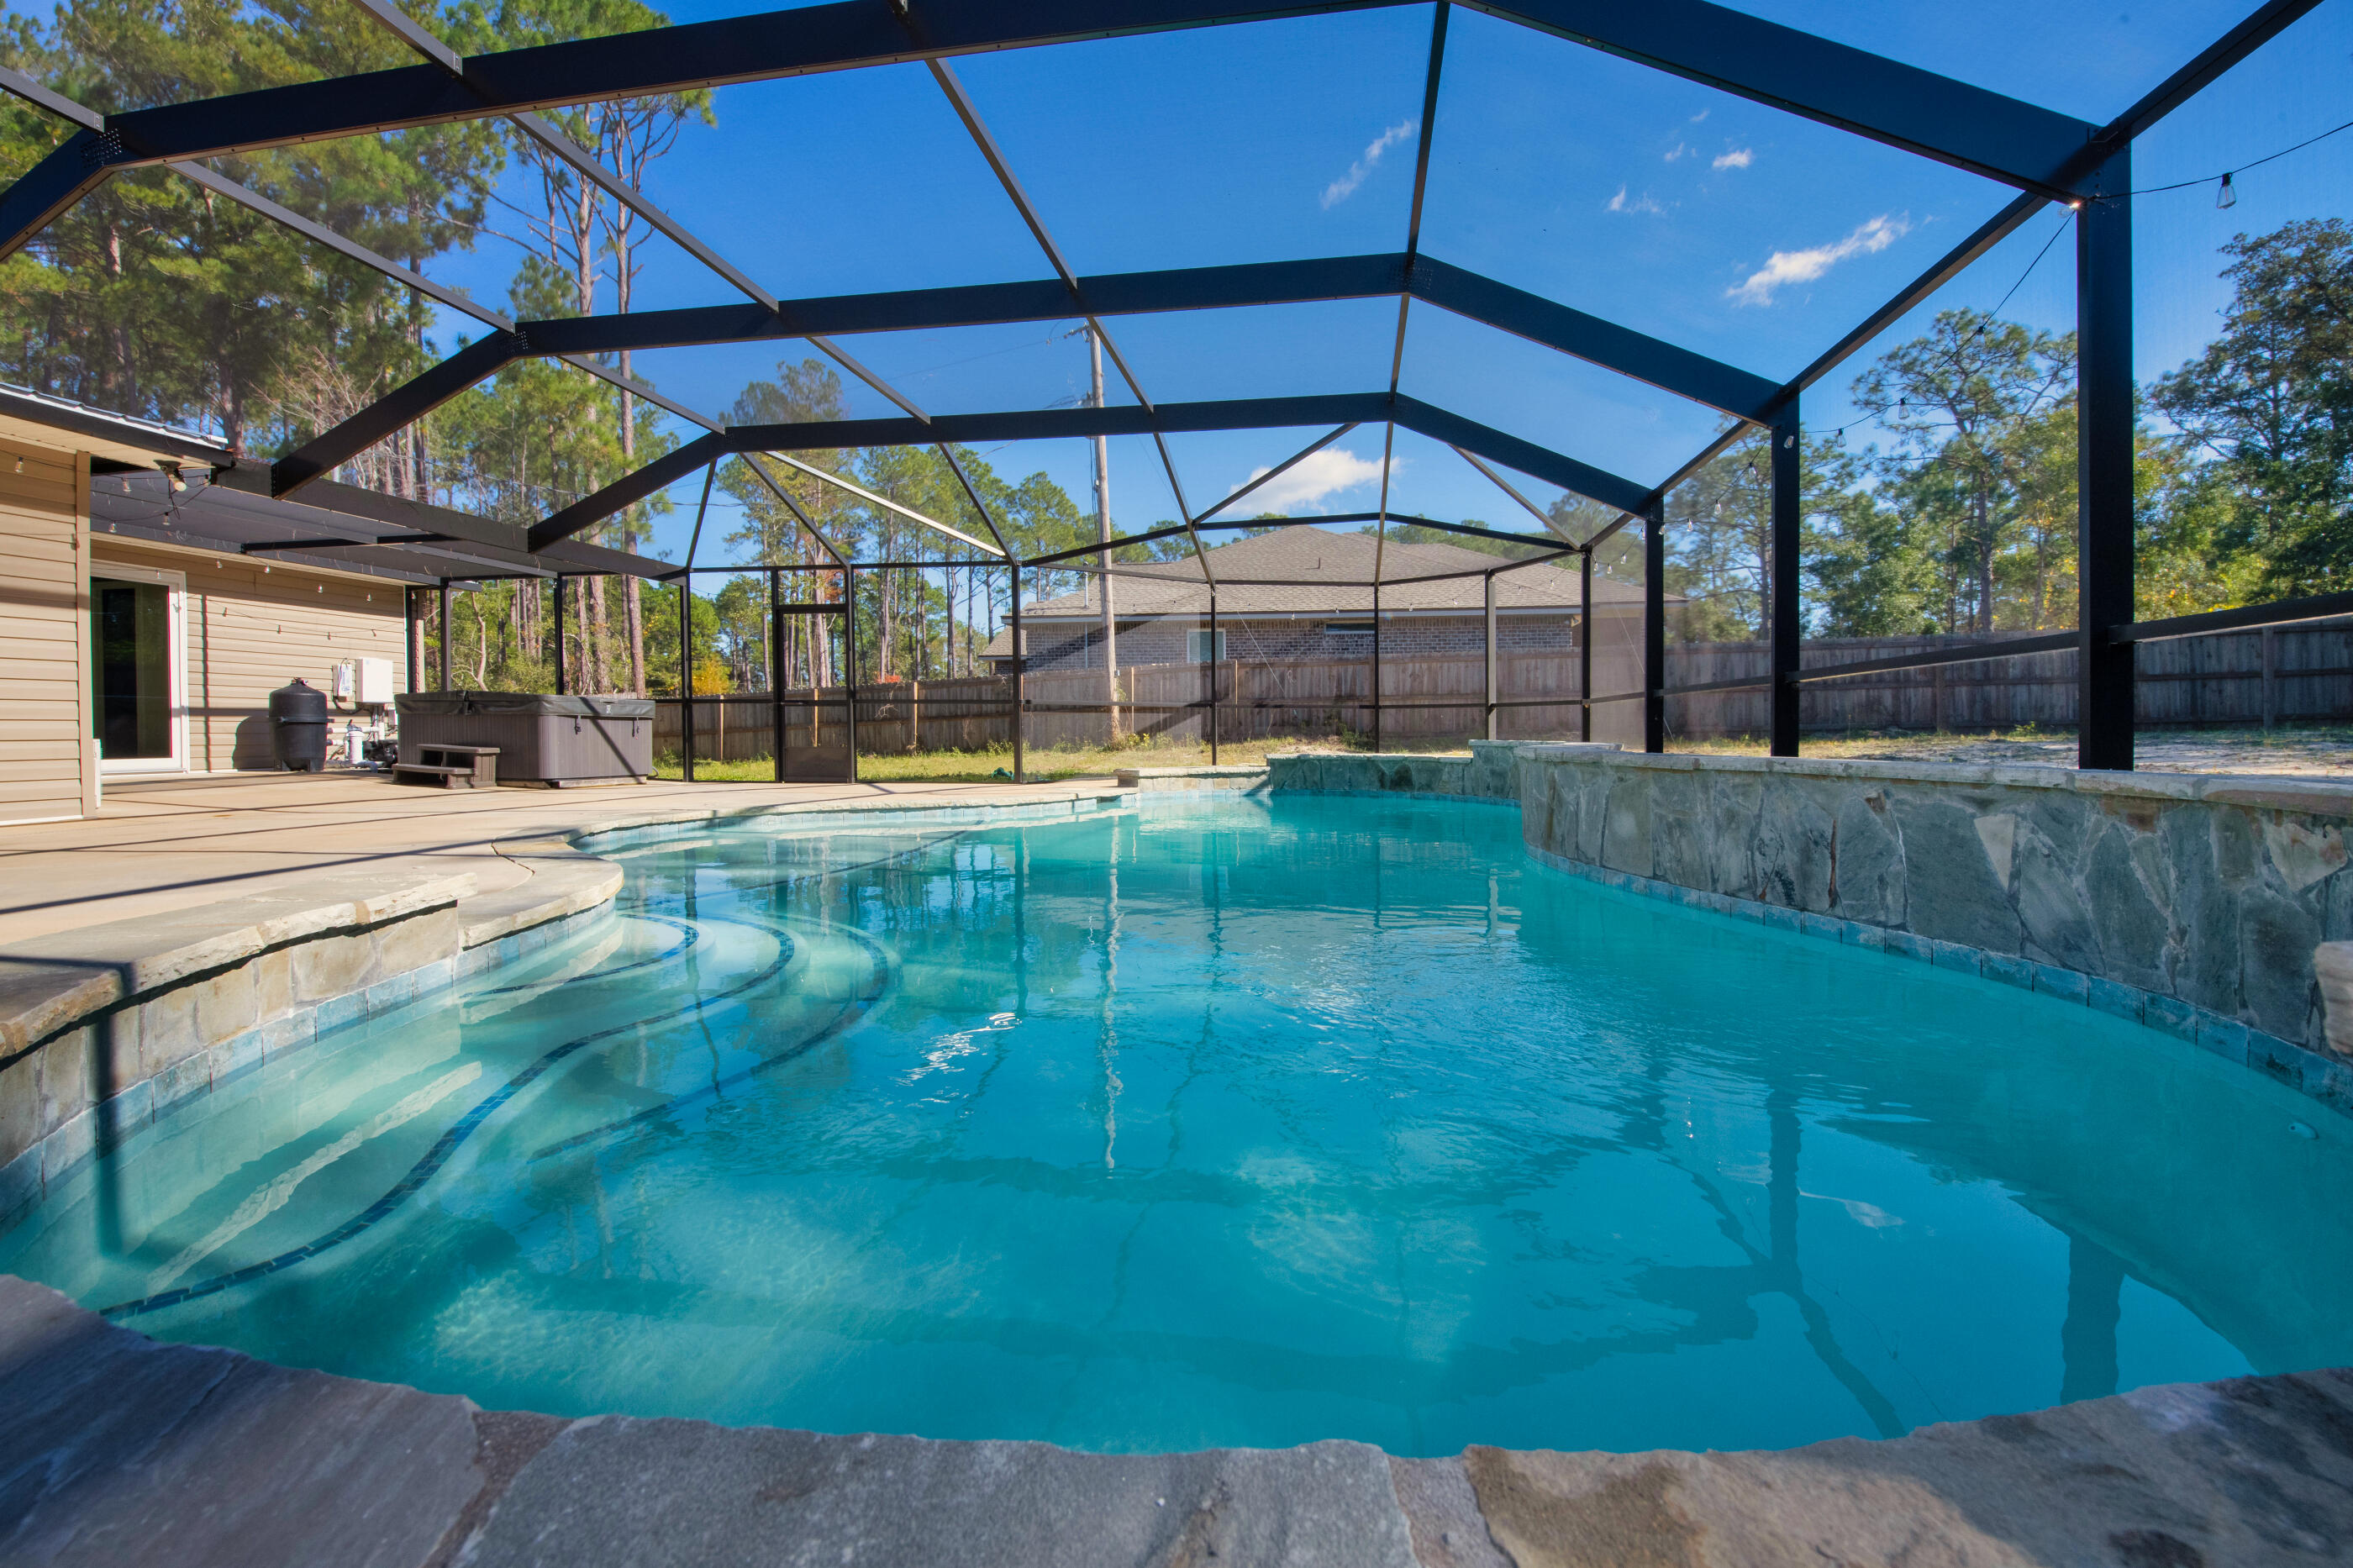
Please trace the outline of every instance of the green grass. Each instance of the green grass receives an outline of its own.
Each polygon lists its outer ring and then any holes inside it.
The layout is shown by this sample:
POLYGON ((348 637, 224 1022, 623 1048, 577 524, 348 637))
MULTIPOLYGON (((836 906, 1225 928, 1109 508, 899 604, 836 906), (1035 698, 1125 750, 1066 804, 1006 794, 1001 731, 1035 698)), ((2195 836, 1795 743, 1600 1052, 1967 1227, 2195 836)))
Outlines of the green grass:
MULTIPOLYGON (((1907 756, 1927 760, 1973 743, 2064 745, 2073 741, 2073 728, 2029 726, 1974 731, 1860 731, 1839 735, 1807 734, 1802 742, 1805 754, 1817 757, 1907 756)), ((1211 762, 1206 744, 1132 743, 1114 747, 1028 750, 1024 771, 1033 783, 1109 776, 1117 769, 1202 766, 1211 762)), ((2284 765, 2316 749, 2353 746, 2353 725, 2300 722, 2273 729, 2144 729, 2137 735, 2142 747, 2192 744, 2239 751, 2275 751, 2284 765)), ((866 782, 990 783, 1010 779, 1012 750, 1006 746, 971 752, 896 752, 861 755, 859 776, 866 782)), ((1357 752, 1368 750, 1360 735, 1233 742, 1219 746, 1218 761, 1224 764, 1261 763, 1270 752, 1307 751, 1357 752)), ((767 758, 697 763, 698 782, 771 783, 774 765, 767 758)), ((1670 738, 1669 750, 1706 754, 1765 754, 1767 738, 1757 735, 1697 739, 1670 738)), ((1466 743, 1440 737, 1388 749, 1418 754, 1461 754, 1466 743)), ((655 776, 673 780, 682 777, 677 755, 657 758, 655 776)))
MULTIPOLYGON (((1881 731, 1805 735, 1800 745, 1804 754, 1829 758, 1940 752, 1972 743, 2031 744, 2071 744, 2076 737, 2073 726, 2027 725, 2006 729, 1937 731, 1881 731)), ((2353 727, 2335 723, 2298 721, 2272 728, 2143 728, 2136 731, 2136 743, 2141 747, 2192 744, 2238 750, 2272 750, 2285 753, 2303 752, 2316 746, 2353 744, 2353 727)), ((1707 754, 1765 754, 1767 738, 1758 734, 1698 739, 1669 737, 1669 751, 1707 754)))

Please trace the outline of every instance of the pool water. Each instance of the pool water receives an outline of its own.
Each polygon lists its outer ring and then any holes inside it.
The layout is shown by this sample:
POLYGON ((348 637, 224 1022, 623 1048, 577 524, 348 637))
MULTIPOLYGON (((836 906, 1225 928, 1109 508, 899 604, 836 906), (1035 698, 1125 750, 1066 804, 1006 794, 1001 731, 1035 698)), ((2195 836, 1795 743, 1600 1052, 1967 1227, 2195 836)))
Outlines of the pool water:
POLYGON ((1041 824, 860 826, 814 833, 778 818, 632 849, 619 919, 267 1066, 150 1130, 0 1241, 0 1268, 49 1282, 146 1333, 560 1415, 605 1411, 1146 1451, 1355 1437, 1410 1456, 1502 1447, 1740 1448, 1902 1430, 2163 1382, 2353 1363, 2353 1125, 2251 1071, 2084 1006, 1596 886, 1531 862, 1506 806, 1236 795, 1041 824))

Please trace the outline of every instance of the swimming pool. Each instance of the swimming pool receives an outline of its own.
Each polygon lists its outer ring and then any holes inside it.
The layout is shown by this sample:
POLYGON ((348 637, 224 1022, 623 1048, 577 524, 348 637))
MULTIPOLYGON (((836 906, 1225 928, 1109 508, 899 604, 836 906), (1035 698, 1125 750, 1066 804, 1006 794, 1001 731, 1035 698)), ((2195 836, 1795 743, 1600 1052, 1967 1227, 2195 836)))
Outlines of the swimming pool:
POLYGON ((151 1130, 0 1241, 0 1268, 46 1281, 150 1334, 560 1415, 603 1411, 1149 1451, 1356 1437, 1407 1455, 1514 1447, 1776 1447, 2021 1409, 2146 1384, 2353 1362, 2349 1124, 2259 1075, 2082 1005, 1595 886, 1530 863, 1508 806, 1284 795, 1184 802, 1046 824, 799 826, 776 817, 629 849, 620 916, 597 930, 265 1067, 151 1130))

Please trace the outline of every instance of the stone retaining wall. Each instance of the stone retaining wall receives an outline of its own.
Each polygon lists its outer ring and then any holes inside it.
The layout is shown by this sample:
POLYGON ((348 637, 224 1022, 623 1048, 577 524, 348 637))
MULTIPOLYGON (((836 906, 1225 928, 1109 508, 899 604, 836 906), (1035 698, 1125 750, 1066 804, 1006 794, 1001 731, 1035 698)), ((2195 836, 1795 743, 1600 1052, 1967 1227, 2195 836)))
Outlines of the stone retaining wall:
POLYGON ((1734 912, 1783 910, 1791 927, 1874 946, 2025 985, 2067 992, 2224 1050, 2264 1054, 2264 1037, 2314 1052, 2325 1049, 2325 1019, 2312 957, 2316 943, 2353 936, 2353 874, 2346 871, 2353 790, 2330 781, 2081 772, 2066 769, 1625 752, 1613 746, 1479 743, 1472 757, 1319 755, 1271 758, 1272 789, 1427 795, 1517 800, 1528 847, 1554 863, 1734 912))
POLYGON ((1519 800, 1519 756, 1529 746, 1526 742, 1474 741, 1470 743, 1471 755, 1308 752, 1271 754, 1267 761, 1272 790, 1333 794, 1408 794, 1442 798, 1519 800))

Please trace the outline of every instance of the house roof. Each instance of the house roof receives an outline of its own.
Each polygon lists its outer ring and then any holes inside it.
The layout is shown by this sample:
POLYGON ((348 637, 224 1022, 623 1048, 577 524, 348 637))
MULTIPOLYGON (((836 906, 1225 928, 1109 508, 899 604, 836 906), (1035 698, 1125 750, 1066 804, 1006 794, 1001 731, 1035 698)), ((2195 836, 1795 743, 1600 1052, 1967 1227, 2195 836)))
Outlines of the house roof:
MULTIPOLYGON (((1337 532, 1301 524, 1219 545, 1207 552, 1220 618, 1371 614, 1376 542, 1368 533, 1337 532)), ((1480 613, 1485 605, 1482 576, 1448 574, 1483 574, 1500 563, 1497 556, 1451 544, 1390 541, 1380 547, 1380 607, 1384 613, 1480 613)), ((1169 616, 1194 618, 1208 614, 1208 595, 1198 563, 1190 559, 1124 566, 1114 580, 1113 605, 1121 621, 1169 616)), ((1548 563, 1519 567, 1495 575, 1498 609, 1577 612, 1582 608, 1579 574, 1548 563)), ((1090 577, 1082 591, 1024 605, 1024 620, 1085 619, 1101 616, 1100 579, 1090 577)), ((1597 574, 1594 584, 1597 606, 1640 605, 1642 587, 1597 574)), ((1009 656, 1009 635, 1001 630, 987 647, 991 656, 1009 656)))
POLYGON ((669 563, 569 538, 533 551, 522 526, 322 479, 311 482, 299 501, 269 494, 271 467, 211 444, 208 437, 0 383, 0 438, 90 454, 90 514, 92 531, 176 548, 258 556, 318 569, 427 584, 448 578, 607 574, 659 579, 670 570, 669 563))

